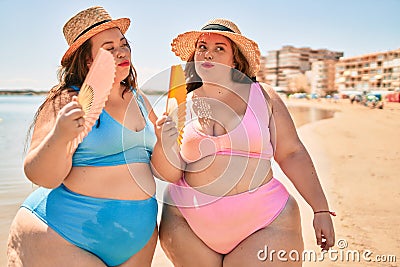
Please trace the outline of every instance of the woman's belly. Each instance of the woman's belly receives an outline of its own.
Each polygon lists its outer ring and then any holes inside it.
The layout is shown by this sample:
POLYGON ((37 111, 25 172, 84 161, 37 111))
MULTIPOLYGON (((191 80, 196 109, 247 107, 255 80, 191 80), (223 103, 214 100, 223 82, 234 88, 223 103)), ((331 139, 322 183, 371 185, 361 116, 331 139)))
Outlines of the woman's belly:
POLYGON ((64 181, 64 185, 72 191, 80 194, 94 197, 127 200, 140 200, 149 198, 155 194, 155 182, 149 165, 145 163, 133 163, 128 165, 109 166, 101 167, 73 167, 71 171, 64 181))
POLYGON ((187 165, 185 173, 185 180, 190 186, 195 187, 199 191, 211 195, 219 196, 236 194, 255 189, 269 181, 273 177, 270 160, 254 158, 250 158, 239 156, 217 155, 203 158, 199 161, 187 165))

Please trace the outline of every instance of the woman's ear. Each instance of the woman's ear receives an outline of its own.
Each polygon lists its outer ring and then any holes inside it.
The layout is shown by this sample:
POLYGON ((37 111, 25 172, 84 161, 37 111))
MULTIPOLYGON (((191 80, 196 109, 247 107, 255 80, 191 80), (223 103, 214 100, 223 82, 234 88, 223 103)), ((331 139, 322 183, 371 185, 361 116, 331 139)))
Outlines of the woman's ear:
POLYGON ((92 63, 93 63, 93 60, 92 59, 88 57, 87 59, 86 57, 86 64, 88 68, 90 68, 92 63))

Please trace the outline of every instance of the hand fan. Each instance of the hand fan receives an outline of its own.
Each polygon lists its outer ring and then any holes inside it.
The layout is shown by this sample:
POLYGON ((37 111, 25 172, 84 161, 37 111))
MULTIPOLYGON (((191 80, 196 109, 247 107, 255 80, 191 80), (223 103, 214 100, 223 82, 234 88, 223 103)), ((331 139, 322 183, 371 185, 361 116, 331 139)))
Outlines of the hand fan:
POLYGON ((91 66, 78 95, 78 101, 81 105, 84 112, 85 112, 84 119, 85 119, 84 126, 84 130, 74 139, 70 143, 70 153, 73 153, 78 146, 91 130, 93 126, 98 119, 104 107, 110 93, 115 76, 116 67, 113 55, 109 52, 100 48, 91 66))
POLYGON ((181 65, 173 65, 171 67, 169 88, 166 109, 166 113, 173 119, 177 126, 179 133, 178 139, 178 143, 181 144, 184 124, 185 124, 186 110, 186 99, 187 93, 186 88, 185 75, 183 69, 181 65))

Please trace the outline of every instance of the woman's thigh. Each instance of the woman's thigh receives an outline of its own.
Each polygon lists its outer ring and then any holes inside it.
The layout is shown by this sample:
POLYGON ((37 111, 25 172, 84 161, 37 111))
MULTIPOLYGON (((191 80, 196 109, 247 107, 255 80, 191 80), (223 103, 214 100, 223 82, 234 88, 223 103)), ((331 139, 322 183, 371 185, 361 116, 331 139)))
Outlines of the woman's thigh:
POLYGON ((150 267, 152 262, 157 242, 158 238, 158 233, 157 226, 152 236, 148 242, 139 252, 134 255, 127 261, 120 265, 118 266, 123 267, 137 266, 146 267, 150 267))
POLYGON ((181 214, 178 208, 164 203, 162 214, 159 233, 160 243, 163 250, 175 266, 187 266, 194 267, 198 266, 217 267, 222 266, 223 256, 209 248, 208 246, 197 237, 181 214))
POLYGON ((290 196, 289 200, 280 215, 268 226, 254 233, 241 242, 235 249, 225 256, 223 266, 272 266, 276 267, 283 266, 302 266, 301 257, 303 249, 303 242, 301 230, 301 224, 299 208, 294 198, 290 196), (297 259, 297 254, 300 257, 297 259))
POLYGON ((38 267, 56 266, 65 267, 77 266, 93 267, 106 266, 99 258, 88 252, 70 243, 59 235, 31 212, 24 208, 20 208, 16 215, 10 228, 10 233, 8 241, 8 247, 7 251, 9 267, 17 267, 21 266, 38 267))

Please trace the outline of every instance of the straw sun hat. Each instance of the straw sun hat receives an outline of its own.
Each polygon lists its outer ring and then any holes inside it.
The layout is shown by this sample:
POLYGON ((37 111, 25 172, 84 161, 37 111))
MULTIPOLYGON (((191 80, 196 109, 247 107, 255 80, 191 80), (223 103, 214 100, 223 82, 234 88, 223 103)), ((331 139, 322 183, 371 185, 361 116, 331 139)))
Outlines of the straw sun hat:
POLYGON ((80 12, 74 16, 64 25, 63 32, 66 40, 69 46, 68 50, 65 53, 61 61, 61 64, 65 63, 74 52, 86 41, 96 34, 108 29, 113 28, 119 28, 124 35, 130 24, 130 18, 122 18, 114 20, 111 17, 105 9, 99 6, 95 6, 87 9, 80 12))
POLYGON ((220 34, 232 40, 238 47, 249 63, 251 77, 256 76, 260 66, 260 51, 256 42, 242 35, 238 27, 231 21, 224 19, 214 19, 209 21, 202 27, 200 31, 191 31, 178 35, 172 42, 172 51, 184 61, 188 60, 195 50, 195 45, 201 34, 208 32, 220 34))

